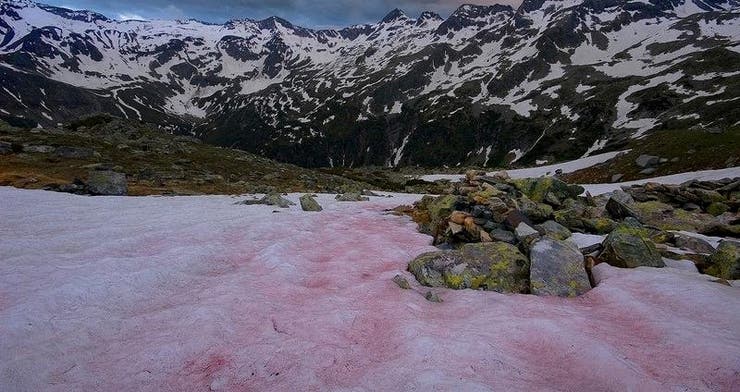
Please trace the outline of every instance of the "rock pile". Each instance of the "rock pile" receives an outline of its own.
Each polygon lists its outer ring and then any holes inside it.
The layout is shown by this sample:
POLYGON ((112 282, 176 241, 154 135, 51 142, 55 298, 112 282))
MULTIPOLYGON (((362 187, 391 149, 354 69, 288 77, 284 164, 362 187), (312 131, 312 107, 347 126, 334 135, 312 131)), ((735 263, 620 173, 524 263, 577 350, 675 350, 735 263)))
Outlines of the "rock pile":
POLYGON ((715 181, 694 181, 679 185, 644 184, 594 197, 586 193, 583 187, 566 183, 555 177, 512 179, 504 172, 493 175, 473 171, 466 173, 466 181, 456 185, 451 193, 437 197, 425 196, 410 210, 405 210, 419 225, 419 230, 434 237, 433 243, 442 250, 421 255, 409 263, 409 269, 421 284, 434 287, 467 288, 542 295, 575 296, 590 290, 590 267, 601 262, 624 268, 643 266, 664 267, 663 257, 689 259, 695 262, 700 271, 733 280, 740 268, 737 258, 737 243, 725 240, 717 251, 707 242, 692 236, 672 232, 680 230, 738 236, 739 222, 737 212, 740 193, 740 178, 715 181), (572 236, 573 232, 606 236, 601 243, 578 246, 572 236))

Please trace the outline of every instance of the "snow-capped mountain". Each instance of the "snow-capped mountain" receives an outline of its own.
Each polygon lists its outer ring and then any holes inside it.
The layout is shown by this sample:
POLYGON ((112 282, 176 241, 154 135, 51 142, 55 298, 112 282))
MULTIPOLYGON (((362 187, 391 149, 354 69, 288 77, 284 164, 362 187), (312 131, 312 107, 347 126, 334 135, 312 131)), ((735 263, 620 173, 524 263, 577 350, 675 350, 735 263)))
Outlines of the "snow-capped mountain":
POLYGON ((0 5, 0 117, 15 123, 52 125, 96 110, 154 123, 171 132, 191 132, 210 142, 237 147, 308 166, 353 165, 441 165, 474 164, 491 166, 511 162, 573 158, 615 148, 656 128, 721 128, 740 126, 740 3, 736 0, 525 0, 520 7, 463 5, 446 19, 427 11, 415 19, 396 9, 377 23, 332 30, 311 30, 278 18, 233 20, 222 25, 194 21, 116 21, 90 11, 73 11, 23 0, 4 0, 0 5))

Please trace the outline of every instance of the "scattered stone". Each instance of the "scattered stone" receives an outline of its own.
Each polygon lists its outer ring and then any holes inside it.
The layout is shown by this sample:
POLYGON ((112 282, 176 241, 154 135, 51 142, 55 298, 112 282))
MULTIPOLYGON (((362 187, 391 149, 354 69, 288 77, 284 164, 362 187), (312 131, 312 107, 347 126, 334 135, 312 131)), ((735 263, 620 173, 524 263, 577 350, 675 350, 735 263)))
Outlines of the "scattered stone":
POLYGON ((548 238, 544 238, 534 243, 530 251, 530 283, 532 295, 552 295, 566 297, 573 297, 587 292, 591 287, 587 273, 584 266, 584 257, 575 245, 566 241, 560 241, 548 238))
POLYGON ((128 191, 126 175, 122 173, 110 171, 105 171, 93 170, 88 173, 88 177, 85 188, 91 195, 113 195, 117 196, 126 195, 128 191))
POLYGON ((431 302, 438 303, 440 303, 444 301, 439 297, 437 293, 434 293, 430 291, 427 291, 425 295, 425 299, 431 302))
POLYGON ((411 287, 409 283, 406 278, 399 274, 398 274, 393 277, 392 281, 397 284, 400 288, 405 289, 410 289, 411 287))
POLYGON ((553 208, 549 205, 542 203, 537 203, 529 199, 525 196, 523 196, 520 201, 519 206, 522 213, 528 217, 531 221, 540 222, 547 220, 552 217, 553 213, 553 208))
POLYGON ((466 224, 465 223, 466 218, 470 217, 471 215, 465 212, 459 211, 454 211, 450 214, 449 221, 460 225, 466 224))
POLYGON ((677 233, 674 238, 675 245, 680 248, 708 254, 714 253, 715 249, 711 244, 704 240, 696 237, 677 233))
POLYGON ((27 146, 23 146, 23 152, 30 153, 42 153, 44 154, 53 152, 55 149, 54 147, 46 145, 25 145, 27 146))
POLYGON ((509 228, 513 230, 517 228, 521 223, 525 223, 527 225, 533 225, 529 218, 520 211, 518 210, 510 210, 506 215, 504 220, 504 224, 509 228))
POLYGON ((317 212, 322 211, 323 208, 321 206, 315 199, 313 195, 305 194, 300 197, 299 200, 302 210, 305 211, 317 212))
POLYGON ((568 238, 572 235, 571 231, 564 226, 552 220, 547 221, 535 227, 539 232, 545 236, 559 240, 564 240, 568 238))
MULTIPOLYGON (((620 200, 625 200, 624 198, 620 199, 621 198, 613 196, 609 198, 605 207, 610 216, 615 219, 623 219, 629 217, 636 218, 639 222, 639 215, 631 208, 629 204, 620 200)), ((632 199, 631 197, 628 198, 632 199)))
POLYGON ((495 229, 490 232, 490 236, 493 240, 498 241, 504 242, 512 244, 516 243, 517 239, 514 233, 506 230, 500 229, 495 229))
POLYGON ((705 269, 704 273, 718 277, 727 280, 733 280, 740 279, 740 242, 726 240, 721 242, 716 250, 709 259, 709 267, 705 269))
POLYGON ((245 200, 235 204, 248 205, 253 205, 262 204, 266 205, 277 206, 281 208, 288 208, 292 205, 295 205, 295 203, 289 200, 284 198, 278 193, 270 193, 259 199, 245 200))
POLYGON ((620 182, 621 180, 624 176, 624 174, 620 173, 612 175, 611 180, 612 183, 620 182))
POLYGON ((639 174, 648 175, 655 173, 657 170, 657 168, 651 167, 647 168, 646 168, 640 171, 639 174))
POLYGON ((660 158, 656 156, 643 154, 638 157, 635 161, 636 165, 640 167, 645 168, 659 164, 660 158))
POLYGON ((369 197, 362 196, 362 194, 358 192, 349 192, 339 195, 335 196, 337 201, 346 202, 350 202, 369 201, 369 197))
POLYGON ((613 266, 624 268, 633 268, 641 266, 659 267, 663 267, 664 263, 660 254, 653 243, 642 233, 637 230, 624 227, 620 227, 611 232, 606 238, 603 244, 604 249, 599 256, 600 259, 613 266))

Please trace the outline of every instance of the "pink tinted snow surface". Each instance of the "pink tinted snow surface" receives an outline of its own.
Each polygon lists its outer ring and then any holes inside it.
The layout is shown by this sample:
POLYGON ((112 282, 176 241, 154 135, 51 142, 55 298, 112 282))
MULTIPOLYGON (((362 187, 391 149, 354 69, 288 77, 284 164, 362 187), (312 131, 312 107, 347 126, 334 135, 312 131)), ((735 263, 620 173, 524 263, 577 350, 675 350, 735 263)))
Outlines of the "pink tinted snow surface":
POLYGON ((407 218, 382 214, 382 209, 413 201, 408 195, 359 203, 337 203, 328 194, 319 197, 326 210, 309 214, 296 207, 275 214, 272 207, 235 205, 230 197, 94 198, 0 187, 0 391, 244 390, 657 390, 740 390, 740 289, 709 282, 706 276, 667 268, 626 270, 599 265, 600 285, 579 299, 564 299, 470 291, 437 290, 445 303, 428 303, 420 293, 427 291, 403 271, 409 258, 433 249, 407 218), (402 291, 390 279, 398 272, 406 274, 415 289, 402 291))

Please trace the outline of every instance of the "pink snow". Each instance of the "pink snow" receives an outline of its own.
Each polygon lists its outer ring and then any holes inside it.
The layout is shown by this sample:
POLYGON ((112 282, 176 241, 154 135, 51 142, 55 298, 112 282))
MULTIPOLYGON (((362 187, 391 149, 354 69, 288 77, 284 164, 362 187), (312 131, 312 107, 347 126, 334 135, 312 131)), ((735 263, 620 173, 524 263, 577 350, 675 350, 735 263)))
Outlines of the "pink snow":
POLYGON ((707 276, 671 268, 619 269, 598 265, 599 286, 580 298, 570 299, 435 289, 445 302, 432 304, 423 298, 424 289, 403 269, 416 254, 434 249, 408 218, 385 214, 384 209, 414 201, 415 195, 373 199, 369 202, 335 202, 331 195, 319 195, 324 212, 303 212, 296 206, 286 209, 232 204, 239 199, 223 196, 197 197, 87 197, 0 187, 0 391, 94 391, 397 390, 702 390, 740 391, 740 290, 709 281, 707 276), (390 280, 396 273, 406 274, 414 289, 402 290, 390 280))

